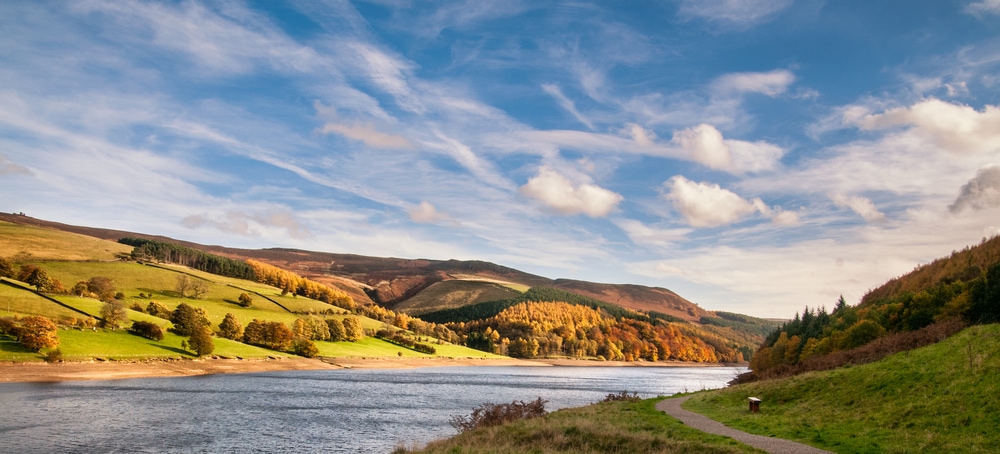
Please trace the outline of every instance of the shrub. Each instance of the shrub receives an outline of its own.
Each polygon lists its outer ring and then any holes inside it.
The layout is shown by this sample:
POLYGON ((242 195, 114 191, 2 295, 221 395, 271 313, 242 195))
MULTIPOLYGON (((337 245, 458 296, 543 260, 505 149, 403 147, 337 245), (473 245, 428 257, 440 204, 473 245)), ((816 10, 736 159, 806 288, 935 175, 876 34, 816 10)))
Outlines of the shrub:
POLYGON ((252 306, 253 299, 252 298, 248 293, 240 293, 238 301, 239 301, 239 305, 243 307, 248 308, 252 306))
POLYGON ((601 402, 615 402, 620 401, 637 402, 641 400, 641 399, 637 393, 630 394, 626 391, 622 391, 617 394, 612 393, 607 395, 601 402))
POLYGON ((173 312, 163 304, 156 301, 151 301, 146 307, 146 313, 161 318, 169 320, 173 312))
POLYGON ((157 341, 161 341, 164 337, 163 331, 161 327, 155 323, 143 321, 135 321, 128 330, 130 333, 149 339, 157 341))
POLYGON ((57 348, 49 351, 45 356, 45 361, 50 363, 63 362, 63 355, 61 349, 57 348))
POLYGON ((146 312, 145 311, 144 307, 139 303, 138 302, 134 302, 129 308, 132 310, 142 313, 146 312))
POLYGON ((317 356, 320 352, 312 340, 302 337, 296 337, 292 342, 291 350, 293 354, 310 358, 317 356))
POLYGON ((475 408, 469 417, 459 416, 453 416, 449 423, 461 433, 478 428, 495 426, 519 420, 544 416, 546 412, 544 407, 547 402, 540 397, 536 400, 526 403, 522 401, 514 401, 509 404, 499 404, 485 403, 475 408))

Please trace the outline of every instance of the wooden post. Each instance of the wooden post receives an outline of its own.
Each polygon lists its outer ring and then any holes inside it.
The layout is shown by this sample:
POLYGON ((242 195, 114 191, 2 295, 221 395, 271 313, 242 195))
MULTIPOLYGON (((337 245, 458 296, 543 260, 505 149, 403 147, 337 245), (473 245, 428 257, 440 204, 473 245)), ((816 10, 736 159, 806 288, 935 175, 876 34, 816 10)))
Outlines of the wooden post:
POLYGON ((752 413, 758 413, 761 400, 761 399, 754 397, 749 397, 749 408, 752 413))

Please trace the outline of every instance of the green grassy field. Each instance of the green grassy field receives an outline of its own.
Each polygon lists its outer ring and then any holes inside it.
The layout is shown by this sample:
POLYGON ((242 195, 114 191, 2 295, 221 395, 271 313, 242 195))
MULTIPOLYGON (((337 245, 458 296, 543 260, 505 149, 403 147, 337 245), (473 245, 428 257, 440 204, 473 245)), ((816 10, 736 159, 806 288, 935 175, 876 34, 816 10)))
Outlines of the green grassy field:
POLYGON ((838 452, 864 453, 961 452, 996 452, 1000 441, 1000 325, 973 326, 938 344, 894 355, 880 362, 770 381, 757 382, 699 394, 686 403, 684 407, 748 432, 796 440, 838 452), (752 414, 747 409, 747 396, 762 398, 760 414, 752 414))
POLYGON ((449 439, 434 442, 423 448, 413 451, 397 450, 397 452, 442 453, 581 453, 665 453, 669 452, 698 453, 751 453, 762 452, 725 437, 708 434, 688 427, 654 408, 657 398, 636 402, 609 402, 578 408, 560 410, 539 418, 465 432, 449 439))

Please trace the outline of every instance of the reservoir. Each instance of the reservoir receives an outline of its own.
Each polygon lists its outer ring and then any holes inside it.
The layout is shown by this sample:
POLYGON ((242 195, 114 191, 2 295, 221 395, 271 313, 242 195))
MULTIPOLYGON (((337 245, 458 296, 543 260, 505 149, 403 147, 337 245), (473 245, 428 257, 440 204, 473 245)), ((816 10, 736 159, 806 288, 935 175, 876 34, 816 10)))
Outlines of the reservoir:
POLYGON ((478 404, 546 399, 548 411, 597 403, 610 393, 635 392, 644 398, 671 395, 678 392, 720 388, 746 369, 735 367, 529 367, 479 366, 383 370, 365 369, 278 372, 190 377, 44 383, 0 383, 0 438, 3 452, 33 453, 38 452, 156 452, 340 452, 387 453, 400 446, 419 447, 432 440, 449 437, 458 433, 449 423, 453 416, 467 416, 478 404))

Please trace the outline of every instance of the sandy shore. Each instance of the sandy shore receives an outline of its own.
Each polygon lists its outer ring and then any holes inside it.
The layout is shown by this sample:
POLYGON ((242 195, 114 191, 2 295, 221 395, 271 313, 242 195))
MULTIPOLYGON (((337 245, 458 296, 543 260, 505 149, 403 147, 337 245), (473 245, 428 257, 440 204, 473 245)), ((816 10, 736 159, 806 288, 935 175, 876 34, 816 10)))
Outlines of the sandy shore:
POLYGON ((388 369, 457 366, 529 366, 542 367, 563 366, 567 367, 596 366, 619 367, 623 366, 638 367, 720 366, 720 364, 669 362, 633 362, 570 360, 566 359, 538 360, 457 358, 387 358, 331 358, 319 359, 297 358, 263 359, 210 359, 188 360, 110 361, 47 363, 0 363, 0 382, 52 382, 76 380, 106 380, 153 377, 173 377, 231 373, 242 373, 297 370, 323 370, 353 368, 362 369, 388 369))

